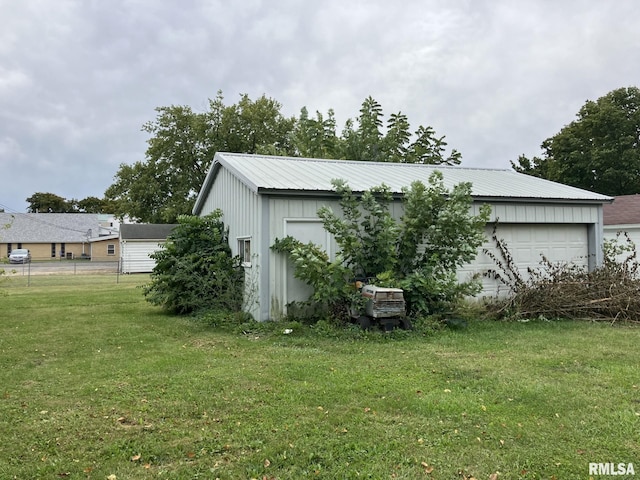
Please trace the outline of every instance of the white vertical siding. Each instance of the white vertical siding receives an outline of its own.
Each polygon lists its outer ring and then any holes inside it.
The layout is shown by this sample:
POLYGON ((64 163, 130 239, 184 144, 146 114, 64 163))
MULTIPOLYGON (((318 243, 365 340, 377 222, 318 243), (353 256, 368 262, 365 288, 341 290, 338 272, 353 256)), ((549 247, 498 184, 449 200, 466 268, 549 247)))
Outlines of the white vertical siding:
POLYGON ((233 255, 238 255, 238 237, 251 238, 251 251, 252 259, 251 266, 245 268, 246 301, 248 310, 255 318, 260 319, 260 302, 259 297, 261 288, 260 271, 261 266, 260 247, 262 241, 260 207, 260 198, 227 170, 223 168, 220 169, 211 189, 208 193, 201 212, 201 216, 207 215, 217 209, 222 210, 223 214, 222 220, 229 229, 229 242, 233 255))
MULTIPOLYGON (((534 204, 517 203, 488 203, 492 210, 490 221, 498 221, 502 223, 562 223, 566 224, 571 223, 597 223, 599 218, 598 213, 601 205, 534 204)), ((482 203, 475 203, 473 207, 474 214, 478 214, 482 203)))

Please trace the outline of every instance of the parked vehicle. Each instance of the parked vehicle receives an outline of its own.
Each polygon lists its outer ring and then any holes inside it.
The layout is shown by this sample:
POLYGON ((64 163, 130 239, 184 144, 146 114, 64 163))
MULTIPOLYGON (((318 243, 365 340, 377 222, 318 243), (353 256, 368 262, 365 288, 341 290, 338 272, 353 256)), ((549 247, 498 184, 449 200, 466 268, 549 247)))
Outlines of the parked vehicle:
POLYGON ((16 249, 12 250, 9 256, 9 264, 22 264, 31 262, 31 255, 29 249, 16 249))

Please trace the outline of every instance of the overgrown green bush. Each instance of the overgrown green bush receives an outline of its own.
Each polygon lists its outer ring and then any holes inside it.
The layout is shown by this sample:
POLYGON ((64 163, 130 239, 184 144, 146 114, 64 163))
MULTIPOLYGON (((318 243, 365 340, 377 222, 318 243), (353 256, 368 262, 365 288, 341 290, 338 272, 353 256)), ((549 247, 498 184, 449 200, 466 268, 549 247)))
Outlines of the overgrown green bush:
POLYGON ((336 213, 326 206, 319 209, 318 214, 326 230, 333 235, 339 247, 339 251, 332 262, 324 250, 312 243, 305 244, 291 237, 276 240, 271 249, 289 255, 293 262, 295 276, 314 288, 313 301, 327 305, 334 316, 346 316, 350 308, 358 308, 362 298, 354 285, 356 281, 373 282, 382 286, 404 288, 409 316, 427 315, 450 309, 452 303, 465 296, 477 293, 481 287, 477 279, 459 283, 456 277, 457 268, 473 260, 484 239, 484 227, 489 217, 490 206, 481 207, 479 215, 472 215, 471 183, 460 183, 450 190, 445 188, 442 174, 436 171, 430 176, 428 185, 417 181, 403 191, 403 214, 400 221, 393 217, 390 208, 394 196, 385 184, 356 195, 343 180, 334 180, 333 185, 340 198, 340 212, 336 213))
POLYGON ((221 219, 222 212, 217 210, 205 217, 187 216, 179 216, 179 225, 174 228, 161 249, 150 255, 157 262, 151 275, 151 282, 144 286, 144 295, 149 302, 179 314, 184 314, 209 309, 240 310, 242 303, 244 273, 238 257, 232 256, 228 241, 228 231, 221 219))

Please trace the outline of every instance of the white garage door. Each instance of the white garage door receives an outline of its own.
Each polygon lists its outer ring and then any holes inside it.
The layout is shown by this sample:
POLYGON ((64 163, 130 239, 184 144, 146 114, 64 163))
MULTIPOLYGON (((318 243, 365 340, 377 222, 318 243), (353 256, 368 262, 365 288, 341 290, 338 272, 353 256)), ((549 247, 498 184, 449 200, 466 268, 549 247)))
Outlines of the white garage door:
MULTIPOLYGON (((552 262, 570 262, 586 266, 588 262, 588 244, 587 225, 583 224, 505 224, 498 226, 497 235, 499 239, 504 239, 516 265, 520 273, 526 277, 528 268, 538 269, 543 255, 552 262)), ((480 251, 474 262, 459 271, 459 280, 467 280, 470 274, 483 272, 489 269, 496 269, 495 264, 488 255, 480 251)), ((481 295, 494 295, 498 293, 506 293, 505 287, 490 279, 484 278, 483 283, 484 291, 481 295)), ((493 227, 487 227, 486 236, 488 240, 483 247, 492 252, 500 259, 495 243, 491 239, 493 227)))
POLYGON ((144 242, 132 242, 130 241, 121 243, 122 264, 121 269, 122 273, 151 273, 157 262, 148 255, 160 249, 158 241, 144 242))

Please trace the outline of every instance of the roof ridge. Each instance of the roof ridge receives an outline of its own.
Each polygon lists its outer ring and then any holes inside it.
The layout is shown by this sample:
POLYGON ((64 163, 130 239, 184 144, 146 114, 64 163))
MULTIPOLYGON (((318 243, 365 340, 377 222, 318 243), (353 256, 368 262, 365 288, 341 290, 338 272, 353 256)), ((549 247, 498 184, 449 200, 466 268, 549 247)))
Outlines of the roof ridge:
POLYGON ((263 158, 271 160, 276 159, 300 162, 317 163, 321 163, 352 164, 356 165, 367 164, 398 168, 419 168, 426 167, 436 169, 472 170, 489 171, 495 171, 519 173, 507 168, 487 167, 472 167, 457 165, 427 164, 421 163, 382 162, 367 160, 339 159, 330 159, 307 157, 301 157, 278 155, 254 154, 247 154, 227 152, 217 152, 223 156, 246 157, 256 159, 263 158))

